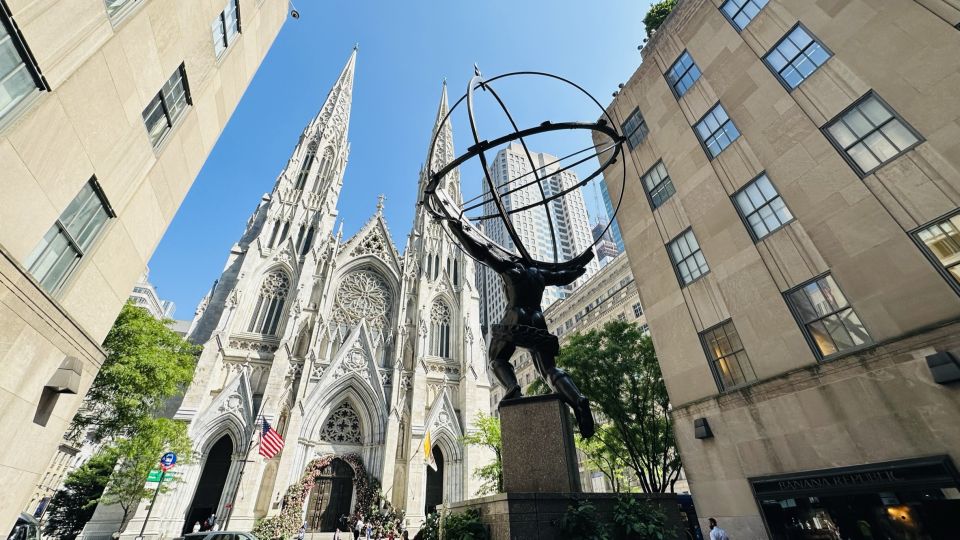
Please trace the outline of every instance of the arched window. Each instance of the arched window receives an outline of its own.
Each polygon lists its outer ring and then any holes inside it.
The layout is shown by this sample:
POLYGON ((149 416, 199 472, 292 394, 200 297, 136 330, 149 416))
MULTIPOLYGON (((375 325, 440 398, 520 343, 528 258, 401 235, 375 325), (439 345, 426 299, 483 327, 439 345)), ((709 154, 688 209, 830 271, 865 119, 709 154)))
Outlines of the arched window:
POLYGON ((439 254, 435 254, 434 259, 434 263, 433 268, 434 272, 432 278, 435 279, 439 276, 440 268, 440 259, 439 254))
POLYGON ((285 299, 289 291, 289 279, 285 272, 278 270, 266 276, 261 286, 259 297, 248 328, 249 332, 271 335, 275 334, 283 315, 285 299))
POLYGON ((459 285, 459 263, 458 259, 454 259, 453 265, 453 269, 452 282, 455 287, 459 285))
POLYGON ((431 309, 431 343, 430 354, 445 358, 450 358, 450 326, 451 318, 450 311, 446 304, 440 301, 435 301, 431 309))
POLYGON ((307 180, 309 176, 310 169, 315 159, 316 147, 312 145, 309 149, 297 177, 295 185, 295 190, 300 190, 304 189, 307 180))
POLYGON ((320 440, 336 443, 347 443, 362 444, 362 434, 360 421, 356 412, 349 402, 345 401, 334 410, 327 419, 320 434, 320 440))
POLYGON ((318 180, 314 188, 314 192, 319 192, 327 184, 333 165, 334 160, 332 150, 327 148, 321 161, 319 169, 318 180))

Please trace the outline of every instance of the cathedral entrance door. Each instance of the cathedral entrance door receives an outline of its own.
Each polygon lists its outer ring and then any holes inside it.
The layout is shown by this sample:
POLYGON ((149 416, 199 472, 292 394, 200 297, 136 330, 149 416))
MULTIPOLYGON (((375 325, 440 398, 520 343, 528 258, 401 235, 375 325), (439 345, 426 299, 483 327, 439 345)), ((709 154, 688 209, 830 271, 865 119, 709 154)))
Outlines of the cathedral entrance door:
MULTIPOLYGON (((231 456, 233 452, 233 444, 230 436, 224 435, 213 446, 209 452, 203 467, 192 502, 187 514, 183 529, 184 534, 191 532, 193 525, 198 522, 202 524, 212 515, 216 514, 220 503, 231 463, 231 456)), ((217 516, 219 522, 221 516, 217 516)))
POLYGON ((322 469, 309 496, 307 508, 307 529, 312 532, 329 532, 334 531, 341 517, 350 515, 353 492, 354 471, 349 465, 339 458, 334 458, 330 464, 322 469))

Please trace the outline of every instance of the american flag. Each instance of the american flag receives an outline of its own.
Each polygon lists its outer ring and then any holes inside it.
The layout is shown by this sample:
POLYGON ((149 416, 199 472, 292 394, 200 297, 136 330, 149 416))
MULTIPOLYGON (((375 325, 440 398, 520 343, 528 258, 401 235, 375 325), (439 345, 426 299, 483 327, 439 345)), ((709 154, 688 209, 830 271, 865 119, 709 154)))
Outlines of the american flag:
POLYGON ((262 425, 259 454, 269 460, 282 450, 284 446, 284 441, 277 431, 273 428, 265 418, 263 418, 262 425))

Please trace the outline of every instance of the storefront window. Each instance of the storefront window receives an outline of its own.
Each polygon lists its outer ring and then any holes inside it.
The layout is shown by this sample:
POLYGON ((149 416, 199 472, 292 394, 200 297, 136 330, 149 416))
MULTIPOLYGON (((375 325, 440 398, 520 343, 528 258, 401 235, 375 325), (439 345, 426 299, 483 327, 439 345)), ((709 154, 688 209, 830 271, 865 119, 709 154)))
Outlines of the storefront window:
POLYGON ((928 540, 956 537, 956 520, 960 512, 960 495, 954 469, 948 457, 866 466, 838 471, 826 471, 752 481, 771 538, 776 540, 928 540))

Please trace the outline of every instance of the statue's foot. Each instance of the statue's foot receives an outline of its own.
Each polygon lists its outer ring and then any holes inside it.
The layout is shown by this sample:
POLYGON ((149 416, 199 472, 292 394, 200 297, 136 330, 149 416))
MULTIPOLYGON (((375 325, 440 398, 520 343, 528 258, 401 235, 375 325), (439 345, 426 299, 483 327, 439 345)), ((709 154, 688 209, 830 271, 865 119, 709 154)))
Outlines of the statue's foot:
POLYGON ((512 399, 522 397, 521 387, 519 385, 515 385, 509 390, 505 394, 501 401, 508 399, 512 399))
POLYGON ((586 397, 580 397, 577 401, 576 407, 574 407, 575 418, 576 418, 581 436, 585 438, 590 438, 595 432, 595 424, 589 401, 586 397))

